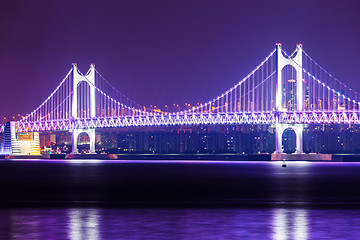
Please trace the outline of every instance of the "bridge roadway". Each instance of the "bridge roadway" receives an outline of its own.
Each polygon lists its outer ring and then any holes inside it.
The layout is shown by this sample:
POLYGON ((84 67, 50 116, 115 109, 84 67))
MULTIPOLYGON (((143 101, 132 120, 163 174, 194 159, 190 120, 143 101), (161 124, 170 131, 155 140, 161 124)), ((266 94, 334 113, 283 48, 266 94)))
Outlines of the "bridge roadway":
POLYGON ((16 127, 17 132, 36 132, 61 130, 82 129, 87 129, 127 127, 175 126, 186 125, 206 125, 225 124, 229 125, 250 124, 262 125, 283 124, 360 124, 360 111, 340 110, 336 111, 294 111, 278 112, 274 111, 262 112, 238 112, 216 113, 192 113, 154 114, 134 116, 125 116, 103 117, 55 120, 32 122, 17 122, 16 127))

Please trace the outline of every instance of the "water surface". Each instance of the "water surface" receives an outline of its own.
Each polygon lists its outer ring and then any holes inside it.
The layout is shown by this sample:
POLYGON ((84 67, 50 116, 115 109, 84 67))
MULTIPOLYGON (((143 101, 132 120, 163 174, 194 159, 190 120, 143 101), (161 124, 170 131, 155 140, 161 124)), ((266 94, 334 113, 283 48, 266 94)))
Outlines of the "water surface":
POLYGON ((349 209, 334 209, 270 208, 231 209, 227 208, 213 209, 203 209, 183 208, 179 209, 155 208, 146 209, 78 208, 64 208, 58 209, 54 208, 37 208, 33 209, 1 209, 0 214, 0 239, 141 239, 279 239, 359 239, 360 233, 358 226, 360 222, 360 211, 349 209))
POLYGON ((286 168, 281 167, 282 162, 183 161, 123 161, 75 160, 6 160, 0 162, 0 239, 360 239, 360 207, 360 163, 308 162, 288 162, 286 168))

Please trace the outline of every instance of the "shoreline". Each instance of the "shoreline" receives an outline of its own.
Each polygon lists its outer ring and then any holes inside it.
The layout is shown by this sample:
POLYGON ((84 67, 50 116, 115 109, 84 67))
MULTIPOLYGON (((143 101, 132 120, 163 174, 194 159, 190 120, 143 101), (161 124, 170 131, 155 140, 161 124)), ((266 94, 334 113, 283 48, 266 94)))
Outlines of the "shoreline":
POLYGON ((306 161, 313 162, 311 161, 330 162, 360 162, 360 154, 268 154, 263 154, 61 154, 39 155, 0 155, 0 159, 49 159, 47 160, 56 159, 87 159, 110 160, 184 160, 195 161, 193 160, 220 161, 284 161, 282 160, 291 161, 306 161))

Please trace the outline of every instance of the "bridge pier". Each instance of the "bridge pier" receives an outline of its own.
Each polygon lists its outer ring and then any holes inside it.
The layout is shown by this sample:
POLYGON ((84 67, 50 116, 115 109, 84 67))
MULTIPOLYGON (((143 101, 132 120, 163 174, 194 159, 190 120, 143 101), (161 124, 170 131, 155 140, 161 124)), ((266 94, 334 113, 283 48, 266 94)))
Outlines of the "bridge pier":
POLYGON ((283 153, 283 145, 282 140, 283 134, 286 129, 290 129, 294 130, 296 137, 296 147, 295 154, 300 154, 304 153, 303 150, 303 133, 304 125, 300 124, 295 125, 289 124, 276 124, 276 148, 275 153, 279 154, 283 153))
POLYGON ((72 132, 72 154, 78 154, 78 145, 77 147, 78 138, 81 133, 87 133, 90 139, 90 153, 95 153, 95 129, 73 129, 72 132))

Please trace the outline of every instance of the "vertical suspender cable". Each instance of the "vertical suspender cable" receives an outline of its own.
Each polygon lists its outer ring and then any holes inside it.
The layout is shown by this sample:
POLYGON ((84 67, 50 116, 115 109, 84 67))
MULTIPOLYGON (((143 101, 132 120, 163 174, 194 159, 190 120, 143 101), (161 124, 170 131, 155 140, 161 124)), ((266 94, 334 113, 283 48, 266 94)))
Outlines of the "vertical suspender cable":
POLYGON ((248 102, 247 100, 248 104, 247 111, 250 111, 250 78, 252 77, 249 77, 246 81, 248 86, 246 96, 247 94, 248 102))
POLYGON ((261 83, 262 81, 261 86, 261 111, 263 112, 265 110, 265 106, 266 92, 265 87, 267 80, 265 80, 267 76, 266 73, 267 62, 266 62, 263 67, 262 69, 261 76, 262 74, 261 79, 261 83))
POLYGON ((316 81, 313 77, 312 79, 313 83, 313 96, 314 110, 317 110, 316 97, 316 81))
POLYGON ((230 107, 229 112, 233 112, 233 101, 232 103, 233 99, 233 90, 232 88, 230 92, 230 96, 229 107, 230 107))
MULTIPOLYGON (((270 85, 269 83, 270 87, 269 89, 270 93, 270 106, 269 110, 274 110, 275 102, 277 102, 273 99, 275 95, 273 94, 275 90, 273 85, 274 81, 272 76, 270 79, 270 85)), ((277 71, 277 69, 274 69, 273 62, 273 58, 275 57, 272 57, 270 61, 270 66, 271 72, 273 71, 277 71)), ((275 75, 276 77, 276 74, 275 75)))
POLYGON ((255 101, 255 77, 256 71, 252 76, 252 104, 251 108, 253 108, 250 110, 254 111, 255 101))
POLYGON ((228 98, 229 93, 227 91, 225 99, 225 112, 228 112, 229 104, 229 100, 228 102, 229 96, 228 98))
POLYGON ((240 86, 238 85, 237 84, 234 90, 234 95, 235 101, 234 99, 235 107, 234 112, 237 112, 238 110, 238 105, 237 92, 237 88, 240 86))
POLYGON ((239 112, 242 112, 243 111, 242 106, 242 95, 241 91, 242 87, 242 81, 239 86, 239 112))

